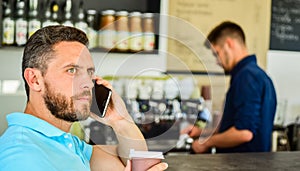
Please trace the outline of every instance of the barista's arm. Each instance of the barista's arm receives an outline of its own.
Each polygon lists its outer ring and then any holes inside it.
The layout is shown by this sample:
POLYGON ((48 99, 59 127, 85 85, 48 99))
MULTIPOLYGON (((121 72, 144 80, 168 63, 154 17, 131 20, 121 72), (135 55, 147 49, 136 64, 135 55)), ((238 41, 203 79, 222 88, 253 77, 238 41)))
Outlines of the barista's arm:
POLYGON ((253 138, 253 134, 251 131, 247 130, 240 130, 236 129, 234 126, 222 133, 218 133, 203 141, 199 140, 195 141, 192 146, 194 151, 197 153, 201 153, 205 152, 211 148, 213 147, 222 148, 228 148, 237 146, 243 143, 249 142, 253 138))
POLYGON ((180 131, 180 134, 187 134, 191 137, 193 138, 197 138, 202 135, 205 136, 211 135, 218 131, 218 128, 200 128, 197 126, 190 124, 192 125, 188 125, 187 127, 180 131))

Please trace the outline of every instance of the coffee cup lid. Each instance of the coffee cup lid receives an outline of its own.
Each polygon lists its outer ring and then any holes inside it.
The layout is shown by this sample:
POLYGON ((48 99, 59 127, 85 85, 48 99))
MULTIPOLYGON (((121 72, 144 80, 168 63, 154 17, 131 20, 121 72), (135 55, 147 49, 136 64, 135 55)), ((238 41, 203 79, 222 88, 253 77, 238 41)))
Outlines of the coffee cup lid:
POLYGON ((162 152, 154 151, 136 151, 133 149, 130 150, 129 158, 149 158, 164 159, 163 153, 162 152))

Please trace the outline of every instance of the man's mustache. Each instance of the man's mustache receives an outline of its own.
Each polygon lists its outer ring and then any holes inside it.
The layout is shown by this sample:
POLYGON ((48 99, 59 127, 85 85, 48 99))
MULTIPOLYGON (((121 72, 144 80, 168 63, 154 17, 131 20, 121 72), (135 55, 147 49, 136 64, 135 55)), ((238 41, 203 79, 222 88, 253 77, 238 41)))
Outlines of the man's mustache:
POLYGON ((91 97, 92 96, 90 91, 86 90, 87 91, 83 91, 82 93, 72 96, 72 99, 77 99, 81 97, 86 96, 91 97))

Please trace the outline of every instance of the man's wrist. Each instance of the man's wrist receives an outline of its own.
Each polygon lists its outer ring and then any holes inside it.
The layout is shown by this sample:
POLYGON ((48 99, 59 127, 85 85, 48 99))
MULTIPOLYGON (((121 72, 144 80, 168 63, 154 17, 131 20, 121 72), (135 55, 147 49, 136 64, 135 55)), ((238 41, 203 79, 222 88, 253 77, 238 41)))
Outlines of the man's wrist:
POLYGON ((129 119, 125 118, 127 119, 123 118, 125 119, 114 121, 109 125, 117 132, 120 132, 127 131, 127 129, 129 129, 131 127, 136 125, 133 120, 129 119))

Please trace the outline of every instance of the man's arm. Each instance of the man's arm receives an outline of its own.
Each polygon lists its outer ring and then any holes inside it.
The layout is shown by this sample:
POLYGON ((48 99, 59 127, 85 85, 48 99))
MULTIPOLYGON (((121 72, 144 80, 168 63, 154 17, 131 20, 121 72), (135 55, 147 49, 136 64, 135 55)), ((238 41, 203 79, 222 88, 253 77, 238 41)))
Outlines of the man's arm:
MULTIPOLYGON (((100 78, 97 78, 97 84, 102 84, 108 88, 112 89, 112 95, 107 111, 105 118, 101 118, 96 115, 92 113, 91 116, 98 121, 103 123, 112 127, 117 137, 119 143, 115 149, 110 149, 113 155, 117 157, 112 159, 121 159, 125 166, 128 159, 130 149, 141 150, 148 150, 146 142, 141 132, 137 126, 128 112, 126 108, 125 104, 120 96, 115 92, 110 84, 106 81, 100 78)), ((94 153, 99 151, 94 148, 94 153)), ((97 155, 92 155, 93 158, 97 155)), ((104 153, 99 153, 102 155, 104 153)))
POLYGON ((187 127, 180 131, 180 134, 187 134, 191 137, 193 138, 197 138, 202 135, 206 136, 214 134, 218 131, 218 128, 200 128, 197 126, 190 124, 192 125, 188 125, 187 127))
POLYGON ((234 126, 222 133, 219 133, 215 134, 206 140, 204 141, 195 141, 192 146, 193 150, 197 153, 201 153, 205 152, 211 148, 211 147, 224 148, 228 148, 237 146, 243 143, 249 142, 253 138, 253 134, 251 131, 247 130, 240 130, 236 129, 234 126))
MULTIPOLYGON (((91 112, 91 116, 98 121, 103 123, 112 127, 117 137, 119 144, 116 146, 106 146, 108 145, 100 146, 93 146, 93 150, 92 155, 90 161, 91 171, 106 170, 118 170, 131 171, 131 165, 129 164, 126 166, 129 155, 130 149, 141 150, 148 150, 146 142, 141 132, 137 126, 128 112, 126 108, 125 104, 120 96, 115 92, 110 84, 106 81, 100 78, 96 78, 98 84, 102 84, 108 88, 112 89, 112 95, 110 103, 105 117, 101 118, 95 114, 91 112)), ((160 162, 152 167, 147 171, 161 171, 167 169, 168 165, 164 162, 160 162)))
POLYGON ((92 156, 90 162, 91 171, 110 170, 118 170, 123 171, 125 167, 118 156, 116 146, 100 145, 94 145, 93 148, 92 156))
POLYGON ((117 151, 122 160, 123 164, 126 164, 129 155, 130 149, 140 150, 143 151, 147 151, 148 149, 146 142, 141 132, 134 122, 131 120, 122 120, 115 123, 112 126, 117 136, 117 137, 119 143, 117 147, 117 151))
MULTIPOLYGON (((130 171, 131 169, 131 165, 129 161, 127 164, 125 169, 125 167, 118 156, 117 148, 116 146, 100 145, 95 145, 94 147, 93 145, 93 150, 92 157, 90 161, 91 169, 91 171, 104 171, 108 170, 108 171, 112 170, 121 171, 130 171)), ((169 164, 162 162, 155 165, 148 170, 146 171, 162 171, 167 169, 169 164)))
POLYGON ((120 96, 113 90, 112 97, 110 104, 108 108, 106 116, 104 118, 100 118, 96 116, 94 116, 95 119, 112 127, 117 137, 118 142, 119 142, 116 149, 118 155, 122 161, 125 166, 129 155, 130 149, 140 150, 144 151, 148 150, 146 142, 140 130, 134 122, 129 113, 128 113, 124 103, 120 96))

